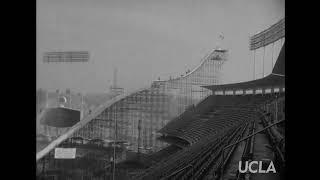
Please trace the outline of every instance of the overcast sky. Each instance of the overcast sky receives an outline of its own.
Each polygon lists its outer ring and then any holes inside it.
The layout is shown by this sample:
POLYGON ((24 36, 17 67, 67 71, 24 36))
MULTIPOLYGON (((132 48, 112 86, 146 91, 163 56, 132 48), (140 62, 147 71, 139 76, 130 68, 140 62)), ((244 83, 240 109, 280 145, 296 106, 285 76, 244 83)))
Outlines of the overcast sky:
POLYGON ((258 31, 264 30, 284 17, 284 0, 166 0, 38 0, 37 5, 37 88, 44 88, 52 90, 69 88, 78 92, 107 92, 112 83, 114 66, 118 68, 118 84, 129 90, 149 86, 151 82, 159 77, 164 80, 170 76, 175 77, 196 66, 204 56, 217 46, 219 34, 223 34, 225 38, 222 45, 229 50, 229 58, 224 67, 224 82, 234 82, 252 80, 252 55, 249 50, 249 37, 258 31), (89 63, 56 63, 46 64, 42 61, 43 53, 49 51, 68 51, 71 50, 78 51, 80 50, 89 51, 90 55, 89 63))

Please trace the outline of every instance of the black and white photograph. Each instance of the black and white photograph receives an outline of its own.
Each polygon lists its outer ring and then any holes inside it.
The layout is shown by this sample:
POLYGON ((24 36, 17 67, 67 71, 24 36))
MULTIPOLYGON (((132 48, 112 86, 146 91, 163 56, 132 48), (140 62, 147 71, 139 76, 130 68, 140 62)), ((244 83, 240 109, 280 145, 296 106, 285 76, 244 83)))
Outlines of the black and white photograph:
POLYGON ((36 176, 36 180, 284 180, 286 171, 285 120, 285 0, 111 0, 36 0, 36 7, 36 176))

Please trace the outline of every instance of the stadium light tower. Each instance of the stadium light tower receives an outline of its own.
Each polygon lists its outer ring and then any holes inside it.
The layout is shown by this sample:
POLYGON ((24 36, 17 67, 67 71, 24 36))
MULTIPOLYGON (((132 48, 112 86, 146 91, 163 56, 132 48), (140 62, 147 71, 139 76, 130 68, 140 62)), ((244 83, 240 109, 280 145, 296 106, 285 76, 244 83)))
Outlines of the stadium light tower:
POLYGON ((275 24, 271 26, 267 29, 263 31, 259 31, 257 32, 249 38, 249 47, 250 51, 253 51, 253 78, 255 81, 255 74, 256 76, 255 69, 255 63, 256 59, 255 58, 256 54, 256 50, 262 48, 262 79, 265 75, 265 63, 266 47, 270 45, 271 51, 271 65, 273 68, 273 57, 278 55, 274 54, 274 44, 278 42, 279 41, 281 48, 285 37, 285 20, 284 18, 280 20, 275 24))
POLYGON ((89 52, 87 51, 52 51, 50 52, 45 52, 43 56, 43 62, 46 63, 67 63, 84 62, 88 62, 89 60, 89 52))

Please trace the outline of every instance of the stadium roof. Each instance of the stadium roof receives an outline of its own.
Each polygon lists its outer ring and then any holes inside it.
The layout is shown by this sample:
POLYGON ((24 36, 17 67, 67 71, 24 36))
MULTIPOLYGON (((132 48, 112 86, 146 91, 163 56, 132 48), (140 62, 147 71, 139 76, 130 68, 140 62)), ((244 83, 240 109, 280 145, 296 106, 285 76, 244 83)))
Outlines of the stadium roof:
POLYGON ((274 87, 283 86, 285 82, 285 46, 283 46, 280 52, 276 63, 271 74, 263 78, 255 80, 239 83, 228 84, 220 85, 216 85, 202 86, 213 91, 231 90, 246 89, 266 88, 270 87, 274 87))

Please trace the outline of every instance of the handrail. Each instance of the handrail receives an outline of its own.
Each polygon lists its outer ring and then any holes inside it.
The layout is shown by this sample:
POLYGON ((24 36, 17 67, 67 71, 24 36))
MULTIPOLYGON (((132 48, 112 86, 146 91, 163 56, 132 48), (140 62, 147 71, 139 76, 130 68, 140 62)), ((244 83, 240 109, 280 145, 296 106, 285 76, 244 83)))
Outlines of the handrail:
POLYGON ((285 121, 285 119, 283 119, 279 121, 270 125, 269 125, 266 127, 260 130, 255 132, 255 133, 252 134, 247 136, 248 137, 243 138, 240 140, 234 143, 227 146, 222 150, 224 150, 243 141, 257 134, 262 132, 271 127, 285 121))
POLYGON ((172 79, 166 80, 167 82, 171 81, 170 82, 183 79, 183 78, 187 78, 188 76, 192 74, 201 67, 210 56, 210 55, 216 51, 216 49, 214 49, 210 52, 209 52, 203 57, 202 58, 200 61, 200 63, 196 65, 193 69, 193 70, 188 73, 184 75, 181 76, 183 77, 179 77, 172 79))
MULTIPOLYGON (((190 164, 180 169, 175 171, 167 176, 160 179, 161 180, 167 179, 168 178, 182 171, 183 170, 187 169, 188 167, 192 167, 193 169, 193 165, 190 164)), ((193 174, 193 171, 192 172, 193 174)))
MULTIPOLYGON (((222 149, 222 154, 224 154, 224 151, 229 148, 240 143, 241 142, 248 139, 249 138, 250 138, 255 135, 264 131, 273 126, 285 121, 285 119, 283 119, 266 127, 260 130, 253 133, 252 134, 247 136, 248 137, 243 138, 238 141, 227 146, 222 149)), ((224 155, 222 155, 222 161, 224 161, 224 155)), ((223 180, 223 174, 221 174, 221 179, 223 180)))

